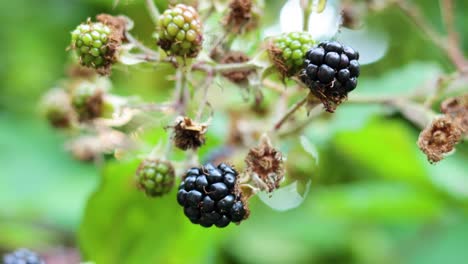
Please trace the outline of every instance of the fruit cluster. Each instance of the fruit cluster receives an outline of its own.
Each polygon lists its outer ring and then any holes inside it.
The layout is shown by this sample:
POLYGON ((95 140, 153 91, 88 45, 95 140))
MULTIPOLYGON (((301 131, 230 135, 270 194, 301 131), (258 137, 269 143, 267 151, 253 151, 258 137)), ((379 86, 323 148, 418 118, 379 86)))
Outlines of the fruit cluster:
POLYGON ((301 79, 319 99, 330 101, 337 104, 341 102, 346 97, 348 93, 356 88, 357 84, 357 79, 360 73, 360 66, 358 62, 359 57, 359 53, 350 47, 341 44, 335 41, 325 42, 321 42, 318 46, 306 51, 303 68, 300 74, 301 79))
POLYGON ((158 45, 169 54, 178 56, 195 58, 197 56, 201 48, 203 38, 202 35, 202 26, 197 12, 193 7, 182 4, 175 5, 175 7, 168 9, 160 16, 158 21, 159 37, 158 45))
POLYGON ((189 218, 192 223, 199 224, 204 227, 210 227, 215 224, 218 227, 226 227, 231 222, 240 222, 248 216, 245 202, 241 198, 237 185, 237 179, 238 173, 229 165, 222 163, 215 167, 210 163, 200 168, 192 168, 188 170, 179 188, 177 195, 177 200, 180 205, 184 207, 184 213, 189 218))

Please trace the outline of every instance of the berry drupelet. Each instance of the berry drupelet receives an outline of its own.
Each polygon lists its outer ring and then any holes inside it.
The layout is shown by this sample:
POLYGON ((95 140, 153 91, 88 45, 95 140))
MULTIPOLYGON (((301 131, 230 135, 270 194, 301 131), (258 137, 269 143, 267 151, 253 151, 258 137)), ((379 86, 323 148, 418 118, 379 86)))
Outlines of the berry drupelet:
POLYGON ((45 264, 45 262, 35 253, 27 249, 19 249, 3 256, 3 264, 45 264))
POLYGON ((199 224, 204 227, 210 227, 215 224, 218 227, 226 227, 231 222, 240 222, 248 217, 248 211, 239 191, 236 184, 238 173, 229 165, 222 163, 216 167, 211 164, 208 164, 200 168, 192 168, 188 170, 179 188, 177 195, 177 200, 180 205, 184 207, 184 213, 189 218, 192 223, 199 224))
POLYGON ((303 68, 300 74, 301 80, 308 86, 312 93, 322 101, 328 111, 333 112, 337 105, 347 98, 347 94, 356 88, 357 84, 357 79, 360 73, 360 66, 358 62, 359 57, 359 53, 350 47, 341 44, 335 41, 329 42, 321 42, 318 46, 306 51, 303 68))

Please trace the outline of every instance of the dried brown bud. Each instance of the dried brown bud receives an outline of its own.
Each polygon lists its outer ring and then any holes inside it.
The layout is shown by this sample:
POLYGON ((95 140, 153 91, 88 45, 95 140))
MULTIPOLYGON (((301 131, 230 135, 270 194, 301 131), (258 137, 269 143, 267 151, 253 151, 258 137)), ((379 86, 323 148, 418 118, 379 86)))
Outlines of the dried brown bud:
POLYGON ((263 135, 258 146, 250 150, 245 160, 246 164, 247 164, 246 173, 249 174, 254 183, 259 189, 271 192, 279 187, 280 184, 284 177, 285 171, 282 153, 275 149, 272 145, 267 135, 263 135))
POLYGON ((462 136, 462 131, 458 123, 448 116, 444 115, 434 119, 432 123, 428 126, 420 133, 418 141, 419 148, 427 155, 428 160, 432 163, 438 162, 444 158, 444 155, 452 151, 457 143, 461 140, 462 136))
POLYGON ((103 109, 104 102, 103 97, 104 93, 103 90, 96 87, 95 84, 84 82, 78 86, 73 89, 71 97, 72 99, 72 105, 78 115, 79 121, 87 121, 101 116, 103 109))
MULTIPOLYGON (((254 71, 252 70, 238 70, 236 71, 228 71, 223 73, 223 76, 233 82, 237 84, 246 83, 248 80, 248 76, 254 71)), ((244 53, 239 51, 232 51, 227 53, 226 53, 220 62, 223 64, 238 63, 249 61, 249 57, 244 53)))
POLYGON ((466 94, 461 96, 453 98, 449 98, 442 102, 441 107, 441 112, 451 117, 454 121, 458 123, 464 135, 468 135, 468 94, 466 94))
POLYGON ((253 5, 252 0, 232 0, 229 5, 229 12, 227 16, 224 21, 224 25, 230 29, 234 33, 240 33, 244 30, 248 30, 252 29, 256 27, 258 23, 258 16, 255 14, 253 5))
POLYGON ((174 132, 175 134, 173 139, 175 146, 183 150, 192 149, 196 149, 204 144, 206 139, 205 136, 207 129, 208 125, 205 123, 196 123, 191 118, 179 116, 176 120, 174 128, 174 132))
POLYGON ((57 128, 68 128, 71 124, 75 117, 75 114, 71 105, 70 95, 65 91, 61 89, 53 89, 46 94, 42 100, 42 105, 43 111, 46 117, 51 125, 57 128))

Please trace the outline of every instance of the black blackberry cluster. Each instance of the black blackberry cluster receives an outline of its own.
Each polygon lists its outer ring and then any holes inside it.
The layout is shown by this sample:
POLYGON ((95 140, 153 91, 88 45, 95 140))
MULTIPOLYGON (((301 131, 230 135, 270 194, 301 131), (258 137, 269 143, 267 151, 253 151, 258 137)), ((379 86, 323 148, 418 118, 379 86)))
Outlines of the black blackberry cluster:
POLYGON ((226 227, 231 222, 239 222, 247 217, 247 210, 238 190, 236 184, 238 173, 229 165, 222 163, 216 167, 211 164, 208 164, 200 168, 192 168, 188 170, 179 188, 177 195, 177 200, 180 205, 184 207, 184 213, 189 218, 192 223, 199 224, 204 227, 210 227, 215 224, 218 227, 226 227))
POLYGON ((301 79, 310 89, 313 93, 321 99, 331 101, 335 103, 340 103, 342 99, 346 97, 348 93, 356 88, 357 84, 357 79, 360 73, 360 66, 358 62, 359 57, 359 53, 350 47, 341 44, 335 41, 325 42, 321 42, 318 46, 313 48, 306 52, 304 63, 304 67, 300 72, 301 79))
POLYGON ((3 264, 45 264, 45 262, 35 253, 27 249, 19 249, 3 256, 3 264))

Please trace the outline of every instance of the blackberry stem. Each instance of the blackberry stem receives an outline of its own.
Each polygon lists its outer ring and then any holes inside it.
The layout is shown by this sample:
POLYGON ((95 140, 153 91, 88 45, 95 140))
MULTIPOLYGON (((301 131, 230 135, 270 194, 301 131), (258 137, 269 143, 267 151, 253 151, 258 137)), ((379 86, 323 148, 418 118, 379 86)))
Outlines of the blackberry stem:
POLYGON ((294 104, 280 119, 274 126, 274 131, 275 131, 279 130, 286 121, 299 109, 305 104, 307 103, 308 95, 308 93, 304 98, 294 104))
POLYGON ((154 0, 145 0, 145 3, 150 16, 154 24, 157 25, 158 20, 160 13, 154 2, 154 0))
POLYGON ((145 45, 141 42, 139 41, 128 32, 125 32, 125 36, 129 42, 133 44, 134 45, 143 52, 145 53, 143 54, 149 57, 147 58, 151 58, 152 61, 158 61, 160 60, 160 56, 159 53, 153 50, 145 45))

